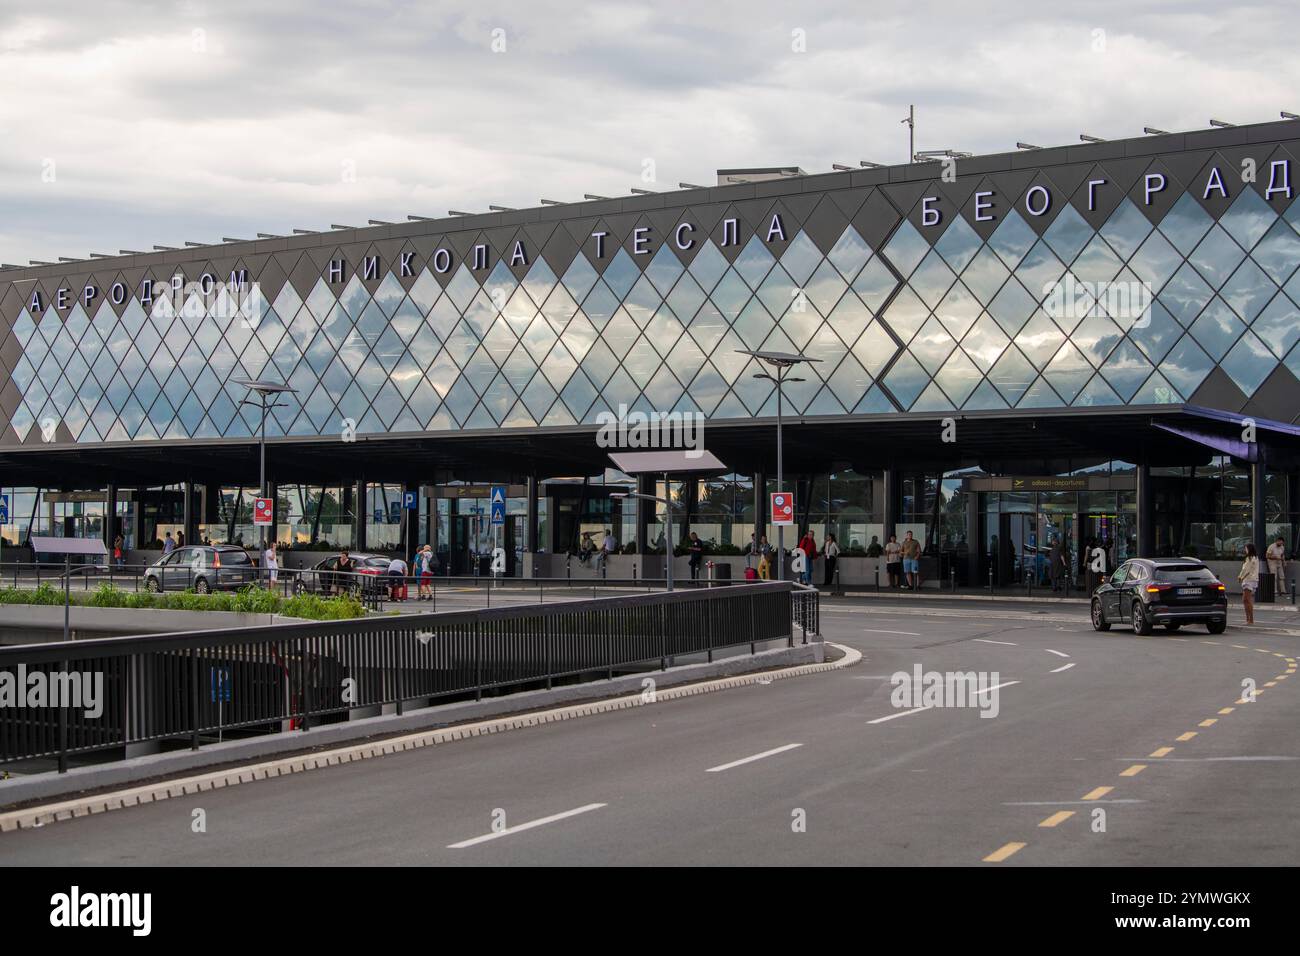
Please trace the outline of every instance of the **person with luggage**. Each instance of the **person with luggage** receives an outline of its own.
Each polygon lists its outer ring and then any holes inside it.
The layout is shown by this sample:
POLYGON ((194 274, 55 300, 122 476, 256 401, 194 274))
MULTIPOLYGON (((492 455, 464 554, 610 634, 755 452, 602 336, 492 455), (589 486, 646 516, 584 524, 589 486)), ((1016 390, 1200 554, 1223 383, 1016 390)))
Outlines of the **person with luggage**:
POLYGON ((758 546, 759 559, 757 573, 760 580, 766 581, 771 580, 771 564, 773 553, 773 549, 765 534, 760 539, 758 546))
POLYGON ((416 555, 415 561, 418 578, 417 600, 433 600, 432 587, 435 560, 431 545, 426 543, 416 555))
POLYGON ((805 556, 804 567, 800 577, 803 584, 811 586, 812 570, 813 561, 817 558, 817 551, 813 534, 810 529, 805 531, 797 547, 802 550, 805 556))
POLYGON ((389 595, 392 600, 406 601, 407 597, 407 589, 406 578, 408 571, 408 567, 405 561, 398 555, 391 559, 388 567, 389 589, 389 595))

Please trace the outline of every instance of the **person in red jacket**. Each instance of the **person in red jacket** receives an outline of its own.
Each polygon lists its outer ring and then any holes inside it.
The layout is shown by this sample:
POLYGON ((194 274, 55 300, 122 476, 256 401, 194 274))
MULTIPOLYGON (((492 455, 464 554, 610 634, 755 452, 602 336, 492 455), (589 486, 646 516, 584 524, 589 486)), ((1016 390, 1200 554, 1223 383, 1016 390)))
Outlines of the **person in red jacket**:
POLYGON ((812 563, 817 554, 815 540, 811 530, 806 530, 798 546, 805 554, 806 558, 804 570, 801 575, 802 582, 806 585, 811 585, 812 563))

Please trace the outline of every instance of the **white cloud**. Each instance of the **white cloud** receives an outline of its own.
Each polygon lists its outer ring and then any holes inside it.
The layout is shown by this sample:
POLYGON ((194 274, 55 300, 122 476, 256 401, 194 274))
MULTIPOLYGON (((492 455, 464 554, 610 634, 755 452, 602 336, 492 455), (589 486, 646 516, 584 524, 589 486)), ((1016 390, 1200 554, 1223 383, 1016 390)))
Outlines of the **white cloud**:
POLYGON ((898 163, 906 157, 906 105, 918 104, 917 148, 953 147, 977 153, 1006 150, 1018 139, 1046 145, 1076 141, 1080 131, 1114 138, 1138 134, 1144 124, 1169 129, 1202 128, 1211 114, 1242 123, 1276 118, 1279 109, 1299 110, 1294 5, 1281 2, 1230 8, 1207 3, 1117 2, 978 5, 898 1, 857 8, 838 3, 578 4, 544 0, 506 12, 460 2, 410 4, 385 0, 346 5, 188 2, 165 9, 105 0, 58 4, 0 26, 0 125, 0 259, 15 262, 330 225, 535 202, 539 199, 626 194, 652 157, 662 189, 681 181, 710 182, 716 167, 796 163, 811 171, 861 159, 898 163), (805 31, 808 52, 791 50, 791 30, 805 31), (506 53, 491 52, 492 30, 504 30, 506 53), (341 177, 344 161, 355 162, 355 183, 341 177), (55 182, 41 181, 47 160, 55 161, 55 182), (1097 30, 1105 31, 1105 51, 1093 50, 1097 30))

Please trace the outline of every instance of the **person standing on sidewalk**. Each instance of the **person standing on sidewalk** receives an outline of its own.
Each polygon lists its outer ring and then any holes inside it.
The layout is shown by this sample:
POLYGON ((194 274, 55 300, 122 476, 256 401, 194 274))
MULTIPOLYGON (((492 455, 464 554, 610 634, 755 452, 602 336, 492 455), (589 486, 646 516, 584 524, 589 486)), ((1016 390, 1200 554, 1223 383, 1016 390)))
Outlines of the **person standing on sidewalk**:
POLYGON ((1243 604, 1247 625, 1254 625, 1254 598, 1259 582, 1259 563, 1256 549, 1253 543, 1246 543, 1245 548, 1245 558, 1238 576, 1242 589, 1243 604))
POLYGON ((902 545, 903 570, 907 580, 907 588, 918 591, 920 582, 919 571, 919 560, 921 553, 921 548, 919 542, 910 530, 906 532, 904 541, 902 545))
POLYGON ((1278 536, 1273 544, 1267 549, 1266 554, 1269 570, 1274 575, 1276 594, 1287 594, 1286 570, 1285 563, 1286 559, 1285 546, 1283 537, 1278 536))
POLYGON ((703 543, 696 532, 692 531, 689 535, 687 546, 689 557, 688 563, 691 580, 698 580, 704 548, 703 543))
POLYGON ((806 585, 811 585, 813 563, 817 556, 817 551, 813 534, 809 528, 804 534, 799 543, 798 547, 803 550, 805 557, 804 570, 801 575, 802 583, 806 585))
POLYGON ((884 554, 890 589, 900 586, 902 574, 902 546, 897 542, 896 535, 891 534, 888 541, 884 547, 884 554))
POLYGON ((837 561, 840 550, 834 534, 827 534, 823 544, 824 566, 824 587, 829 588, 835 584, 835 574, 837 561))

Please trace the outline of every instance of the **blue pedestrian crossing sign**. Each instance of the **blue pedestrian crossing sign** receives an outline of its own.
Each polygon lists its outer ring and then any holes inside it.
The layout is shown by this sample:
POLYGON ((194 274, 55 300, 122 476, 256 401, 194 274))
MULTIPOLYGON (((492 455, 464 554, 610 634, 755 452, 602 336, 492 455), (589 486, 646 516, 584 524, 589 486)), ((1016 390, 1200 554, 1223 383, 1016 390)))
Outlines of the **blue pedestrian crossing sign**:
POLYGON ((403 493, 403 507, 407 510, 418 510, 418 500, 417 493, 413 491, 407 491, 403 493))
POLYGON ((506 502, 506 490, 504 486, 492 486, 490 499, 491 511, 490 525, 495 526, 501 526, 505 524, 506 502))
POLYGON ((5 524, 9 523, 9 495, 0 495, 0 524, 5 524))

